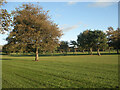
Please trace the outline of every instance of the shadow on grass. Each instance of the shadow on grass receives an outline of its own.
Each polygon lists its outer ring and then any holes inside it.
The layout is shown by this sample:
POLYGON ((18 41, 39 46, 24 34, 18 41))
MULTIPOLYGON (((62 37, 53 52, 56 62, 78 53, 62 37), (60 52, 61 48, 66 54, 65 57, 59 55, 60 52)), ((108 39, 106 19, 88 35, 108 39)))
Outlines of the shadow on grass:
POLYGON ((2 58, 4 59, 0 59, 1 60, 11 60, 13 59, 8 59, 2 58))
MULTIPOLYGON (((62 54, 39 54, 39 56, 74 56, 87 55, 91 55, 89 54, 84 53, 78 54, 64 54, 60 53, 62 54)), ((10 55, 8 56, 19 57, 29 57, 27 56, 32 57, 36 55, 34 54, 27 54, 29 55, 25 54, 20 54, 22 55, 18 54, 20 55, 16 54, 13 54, 15 55, 10 55)), ((114 53, 101 53, 101 55, 120 55, 120 54, 114 53)), ((93 55, 99 55, 97 53, 93 53, 93 55)), ((7 54, 3 54, 1 55, 5 55, 7 54)))
POLYGON ((114 53, 101 53, 101 55, 120 55, 120 54, 114 53))
MULTIPOLYGON (((40 58, 42 55, 43 57, 46 56, 71 56, 84 55, 90 55, 88 54, 39 54, 40 58)), ((21 57, 26 56, 24 57, 32 56, 30 57, 36 56, 34 54, 32 55, 11 55, 9 56, 17 57, 21 57)))

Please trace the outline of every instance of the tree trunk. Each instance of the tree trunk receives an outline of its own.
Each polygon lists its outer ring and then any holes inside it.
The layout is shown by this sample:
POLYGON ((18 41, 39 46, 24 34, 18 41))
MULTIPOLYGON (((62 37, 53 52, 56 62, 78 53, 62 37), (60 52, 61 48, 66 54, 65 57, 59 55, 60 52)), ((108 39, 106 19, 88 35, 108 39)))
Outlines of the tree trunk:
POLYGON ((83 48, 83 52, 84 54, 84 50, 83 48))
POLYGON ((35 61, 38 61, 38 48, 36 48, 36 50, 35 61))
POLYGON ((105 51, 103 48, 103 53, 105 51))
POLYGON ((102 56, 101 55, 99 51, 99 49, 98 47, 97 52, 98 56, 102 56))
POLYGON ((54 56, 54 51, 50 52, 52 53, 52 56, 54 56))
POLYGON ((109 54, 110 52, 110 46, 109 48, 109 54))
POLYGON ((70 53, 70 48, 68 49, 69 51, 70 53))
POLYGON ((74 51, 75 51, 73 47, 73 53, 74 55, 74 51))
POLYGON ((88 54, 90 54, 90 50, 88 48, 87 52, 88 50, 88 54))
POLYGON ((7 52, 7 55, 10 55, 10 52, 7 52))
POLYGON ((117 47, 117 54, 119 54, 119 49, 117 47))
POLYGON ((67 56, 67 52, 66 50, 66 54, 67 56))
POLYGON ((75 54, 77 50, 75 49, 77 48, 74 48, 75 54))
POLYGON ((93 55, 92 52, 92 48, 90 48, 90 54, 93 55))

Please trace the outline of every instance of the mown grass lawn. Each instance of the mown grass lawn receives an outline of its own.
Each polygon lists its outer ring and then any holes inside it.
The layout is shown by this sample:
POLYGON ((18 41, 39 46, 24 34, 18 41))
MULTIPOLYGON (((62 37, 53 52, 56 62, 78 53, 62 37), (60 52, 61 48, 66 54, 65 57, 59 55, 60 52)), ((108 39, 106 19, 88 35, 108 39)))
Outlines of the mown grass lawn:
POLYGON ((35 58, 31 56, 27 57, 19 57, 3 55, 2 59, 2 87, 5 88, 104 88, 117 88, 118 86, 118 55, 107 55, 99 56, 95 55, 89 56, 91 55, 73 56, 57 56, 39 57, 39 61, 33 61, 34 59, 35 58))

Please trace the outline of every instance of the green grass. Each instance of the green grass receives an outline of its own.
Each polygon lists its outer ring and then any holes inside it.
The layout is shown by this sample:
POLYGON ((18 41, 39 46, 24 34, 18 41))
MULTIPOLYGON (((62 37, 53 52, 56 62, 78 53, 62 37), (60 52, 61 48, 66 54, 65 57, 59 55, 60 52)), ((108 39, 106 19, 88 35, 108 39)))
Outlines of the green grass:
POLYGON ((39 61, 33 61, 34 59, 34 57, 19 57, 3 55, 2 66, 2 87, 5 88, 117 88, 118 86, 118 55, 107 55, 99 56, 95 55, 91 56, 90 55, 72 56, 59 56, 39 57, 39 61))

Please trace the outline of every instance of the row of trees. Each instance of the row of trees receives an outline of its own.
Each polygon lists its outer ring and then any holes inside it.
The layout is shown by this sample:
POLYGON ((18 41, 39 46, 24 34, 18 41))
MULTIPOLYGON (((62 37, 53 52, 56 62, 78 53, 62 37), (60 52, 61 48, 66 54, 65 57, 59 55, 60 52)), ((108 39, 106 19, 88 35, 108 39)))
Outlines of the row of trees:
POLYGON ((75 47, 79 48, 78 49, 83 51, 84 53, 84 50, 87 50, 89 54, 93 55, 92 54, 93 49, 96 50, 99 56, 101 55, 99 50, 105 50, 111 48, 111 47, 117 50, 117 53, 119 53, 120 45, 120 28, 117 28, 117 30, 115 30, 111 27, 108 27, 108 30, 105 32, 104 32, 100 30, 93 30, 95 31, 90 30, 86 30, 78 35, 77 38, 77 40, 75 41, 71 41, 68 46, 68 42, 66 41, 62 41, 60 45, 61 46, 57 48, 60 50, 61 48, 64 52, 68 53, 66 52, 69 51, 69 45, 72 45, 72 49, 74 49, 71 51, 75 52, 75 47))
POLYGON ((95 48, 97 49, 97 52, 99 56, 100 54, 99 50, 102 49, 106 49, 107 45, 107 39, 105 33, 102 31, 98 30, 90 31, 92 30, 88 30, 84 31, 84 32, 79 34, 78 36, 77 43, 78 41, 78 46, 80 46, 84 51, 84 49, 88 49, 89 50, 91 55, 92 55, 92 49, 95 48))
MULTIPOLYGON (((105 34, 104 32, 100 30, 96 30, 92 31, 93 30, 87 30, 83 32, 78 35, 77 42, 75 41, 71 41, 70 43, 66 41, 62 41, 56 45, 50 45, 54 47, 52 47, 48 46, 50 47, 45 47, 45 44, 47 43, 44 43, 43 47, 38 49, 39 52, 43 53, 47 52, 51 52, 51 53, 55 51, 58 52, 62 52, 63 54, 67 54, 68 51, 70 51, 70 47, 72 49, 74 55, 75 49, 76 47, 78 50, 82 50, 84 53, 84 50, 87 50, 89 54, 93 55, 92 54, 93 49, 96 50, 99 56, 101 55, 99 51, 100 50, 105 50, 110 48, 111 47, 112 47, 117 50, 117 53, 119 53, 120 45, 120 29, 115 30, 111 27, 110 26, 105 34), (71 47, 69 46, 73 46, 71 47)), ((36 50, 34 46, 34 45, 31 44, 23 45, 22 44, 17 42, 17 43, 14 43, 12 39, 14 39, 8 37, 7 40, 8 40, 8 44, 7 44, 3 47, 3 51, 6 51, 7 53, 14 52, 35 52, 36 50)), ((16 42, 16 40, 14 41, 16 42)))

